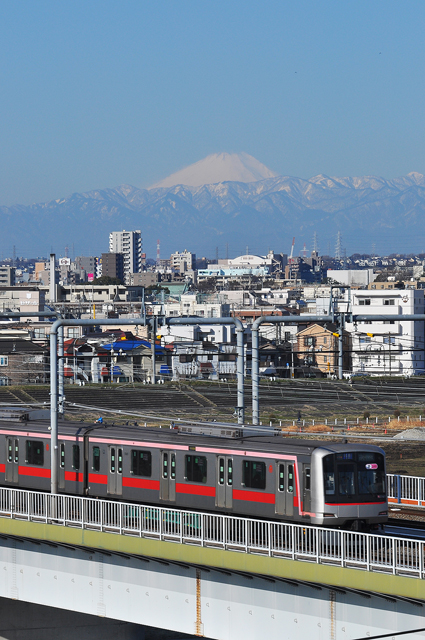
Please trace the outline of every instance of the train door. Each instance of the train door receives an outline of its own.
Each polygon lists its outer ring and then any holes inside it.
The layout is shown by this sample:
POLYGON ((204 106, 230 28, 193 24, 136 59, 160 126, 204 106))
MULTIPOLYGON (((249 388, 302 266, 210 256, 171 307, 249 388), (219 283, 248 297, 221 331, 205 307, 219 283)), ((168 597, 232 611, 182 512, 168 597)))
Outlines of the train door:
POLYGON ((276 514, 289 516, 293 516, 293 501, 295 489, 294 476, 294 466, 293 462, 287 462, 279 461, 276 465, 276 495, 275 510, 276 514))
POLYGON ((59 443, 59 463, 58 484, 58 488, 64 490, 65 488, 65 443, 59 443))
POLYGON ((311 469, 310 464, 304 464, 303 467, 303 511, 307 512, 311 512, 311 469))
POLYGON ((160 500, 175 502, 176 496, 176 455, 174 451, 161 451, 160 487, 160 500))
POLYGON ((6 482, 15 483, 17 484, 19 479, 19 440, 16 438, 6 437, 6 454, 5 477, 6 482))
POLYGON ((108 447, 109 451, 109 459, 108 482, 107 492, 111 495, 115 495, 119 496, 122 495, 122 483, 123 461, 123 448, 111 445, 108 447))
POLYGON ((233 458, 228 456, 217 456, 217 463, 216 476, 217 480, 216 493, 216 507, 232 508, 233 504, 233 458))

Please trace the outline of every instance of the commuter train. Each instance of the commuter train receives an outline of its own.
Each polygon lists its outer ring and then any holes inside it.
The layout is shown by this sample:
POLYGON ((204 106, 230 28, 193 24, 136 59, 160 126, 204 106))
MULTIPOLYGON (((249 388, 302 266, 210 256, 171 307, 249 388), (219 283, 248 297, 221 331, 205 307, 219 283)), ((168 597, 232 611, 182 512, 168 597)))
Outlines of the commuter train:
MULTIPOLYGON (((64 423, 59 425, 59 493, 198 510, 359 530, 367 530, 387 521, 385 454, 377 446, 284 438, 280 435, 246 435, 244 430, 234 425, 201 426, 180 424, 166 429, 126 426, 90 425, 79 423, 64 423)), ((51 435, 48 423, 29 422, 25 423, 0 423, 0 485, 43 491, 50 491, 50 455, 51 435)))

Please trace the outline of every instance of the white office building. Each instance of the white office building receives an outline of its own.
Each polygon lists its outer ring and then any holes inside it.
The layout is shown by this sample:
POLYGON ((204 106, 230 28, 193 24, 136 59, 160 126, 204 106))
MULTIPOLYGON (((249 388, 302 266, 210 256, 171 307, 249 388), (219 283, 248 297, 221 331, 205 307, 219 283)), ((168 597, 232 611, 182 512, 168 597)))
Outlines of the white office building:
POLYGON ((349 324, 345 326, 352 336, 352 370, 354 374, 362 373, 366 375, 417 375, 424 374, 424 321, 403 321, 403 315, 418 314, 424 314, 424 290, 412 290, 361 290, 352 292, 352 307, 353 315, 393 315, 400 316, 400 320, 392 320, 359 322, 355 324, 349 324))
POLYGON ((139 273, 142 269, 142 238, 140 230, 132 231, 124 231, 112 232, 109 235, 109 253, 119 253, 123 254, 124 260, 124 274, 125 282, 129 281, 130 273, 139 273))

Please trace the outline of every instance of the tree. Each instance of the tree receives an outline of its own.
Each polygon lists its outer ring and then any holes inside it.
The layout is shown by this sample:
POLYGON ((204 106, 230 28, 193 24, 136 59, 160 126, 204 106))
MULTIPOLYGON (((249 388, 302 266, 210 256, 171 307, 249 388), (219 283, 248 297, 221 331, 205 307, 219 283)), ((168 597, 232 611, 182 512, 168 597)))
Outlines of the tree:
POLYGON ((123 285, 122 281, 118 278, 109 276, 101 276, 101 277, 94 279, 93 282, 94 285, 123 285))
POLYGON ((151 285, 145 288, 145 294, 148 295, 158 294, 162 291, 166 294, 170 294, 170 291, 168 287, 165 287, 158 284, 154 284, 156 285, 151 285))

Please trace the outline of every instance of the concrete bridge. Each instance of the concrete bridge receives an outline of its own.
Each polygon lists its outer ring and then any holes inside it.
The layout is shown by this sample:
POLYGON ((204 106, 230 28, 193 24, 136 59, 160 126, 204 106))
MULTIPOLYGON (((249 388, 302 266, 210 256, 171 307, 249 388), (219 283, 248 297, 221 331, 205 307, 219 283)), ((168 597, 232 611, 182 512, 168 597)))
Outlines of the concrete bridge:
MULTIPOLYGON (((425 586, 424 541, 343 531, 197 512, 1 488, 0 496, 0 597, 50 607, 49 611, 65 610, 121 622, 122 638, 143 638, 141 624, 193 635, 226 640, 267 638, 292 640, 297 637, 360 639, 389 634, 391 638, 410 630, 409 638, 423 637, 424 618, 425 586)), ((12 635, 2 628, 0 635, 6 638, 34 638, 38 635, 12 635)), ((65 638, 55 629, 53 637, 65 638)), ((72 637, 83 638, 81 630, 72 637)), ((113 637, 119 638, 117 625, 113 637)), ((105 626, 102 637, 108 638, 105 626)))

